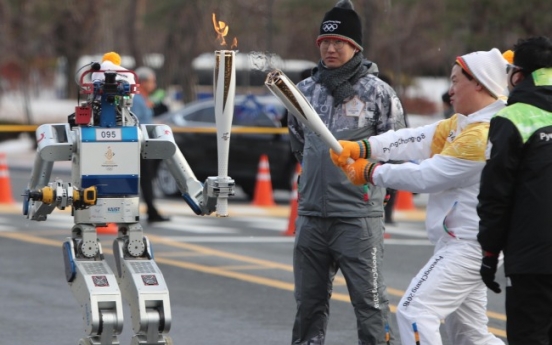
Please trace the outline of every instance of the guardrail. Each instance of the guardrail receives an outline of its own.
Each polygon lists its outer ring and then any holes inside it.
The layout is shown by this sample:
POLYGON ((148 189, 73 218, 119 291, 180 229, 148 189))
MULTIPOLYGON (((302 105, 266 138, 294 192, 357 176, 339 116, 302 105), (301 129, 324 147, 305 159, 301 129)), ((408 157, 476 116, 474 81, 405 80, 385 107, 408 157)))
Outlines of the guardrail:
MULTIPOLYGON (((251 127, 233 126, 230 133, 241 134, 288 134, 288 128, 256 127, 251 127)), ((35 132, 39 125, 0 125, 0 132, 27 132, 31 133, 35 132)), ((212 127, 171 127, 174 133, 216 133, 216 128, 212 127)))

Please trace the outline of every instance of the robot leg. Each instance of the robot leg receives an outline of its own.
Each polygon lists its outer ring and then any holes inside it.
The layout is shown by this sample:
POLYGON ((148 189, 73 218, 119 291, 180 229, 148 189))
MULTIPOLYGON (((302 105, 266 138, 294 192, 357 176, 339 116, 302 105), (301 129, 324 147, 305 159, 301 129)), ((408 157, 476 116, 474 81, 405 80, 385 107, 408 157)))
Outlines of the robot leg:
POLYGON ((148 239, 144 235, 140 223, 124 224, 120 230, 123 235, 115 240, 113 245, 117 271, 117 278, 124 298, 130 306, 132 323, 134 334, 131 345, 168 345, 172 344, 171 338, 165 334, 170 331, 171 321, 171 313, 168 288, 159 268, 153 259, 153 253, 148 239))
POLYGON ((121 332, 123 327, 123 314, 121 293, 114 274, 104 259, 100 243, 97 238, 95 226, 88 224, 75 224, 72 230, 72 237, 66 239, 63 245, 66 278, 75 297, 81 306, 87 337, 82 339, 78 344, 87 345, 119 345, 118 336, 121 332))

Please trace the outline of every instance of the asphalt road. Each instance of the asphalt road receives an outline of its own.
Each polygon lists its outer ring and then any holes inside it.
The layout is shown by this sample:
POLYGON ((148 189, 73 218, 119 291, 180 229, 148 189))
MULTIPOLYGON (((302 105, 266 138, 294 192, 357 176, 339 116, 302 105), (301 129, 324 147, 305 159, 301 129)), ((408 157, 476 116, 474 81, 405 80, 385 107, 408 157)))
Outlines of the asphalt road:
MULTIPOLYGON (((270 208, 251 207, 245 199, 238 197, 230 202, 231 217, 223 218, 194 216, 180 199, 159 200, 161 210, 172 216, 172 221, 151 226, 144 223, 145 232, 153 244, 157 262, 163 272, 171 293, 172 321, 171 335, 176 344, 268 344, 289 344, 295 306, 293 295, 292 256, 293 238, 282 234, 287 228, 289 210, 284 199, 279 200, 280 207, 270 208)), ((0 270, 3 278, 0 282, 0 301, 2 306, 0 316, 0 344, 42 344, 75 345, 84 334, 82 316, 64 277, 61 243, 70 233, 72 218, 69 212, 56 210, 46 222, 32 222, 21 216, 19 204, 0 205, 0 270)), ((413 275, 420 269, 432 252, 432 247, 426 239, 422 220, 401 216, 397 224, 388 227, 384 268, 393 311, 413 275)), ((356 322, 343 279, 339 275, 335 282, 326 344, 356 344, 356 322)), ((504 295, 489 294, 490 329, 497 335, 505 336, 504 295)), ((20 201, 18 194, 25 186, 29 172, 13 169, 10 173, 14 197, 20 201)), ((129 344, 132 330, 129 311, 125 306, 125 323, 123 333, 120 337, 121 344, 129 344)), ((110 248, 115 236, 100 235, 107 262, 114 263, 110 248)), ((499 281, 504 286, 504 278, 500 275, 499 281)))

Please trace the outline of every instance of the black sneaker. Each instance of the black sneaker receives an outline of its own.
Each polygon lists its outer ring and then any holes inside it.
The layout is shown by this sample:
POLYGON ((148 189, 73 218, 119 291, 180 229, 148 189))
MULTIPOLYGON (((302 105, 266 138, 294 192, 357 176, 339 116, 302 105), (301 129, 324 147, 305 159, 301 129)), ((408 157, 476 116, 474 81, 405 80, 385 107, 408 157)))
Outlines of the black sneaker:
POLYGON ((170 221, 170 217, 168 217, 160 215, 157 215, 153 216, 149 216, 147 220, 148 223, 159 222, 163 222, 170 221))

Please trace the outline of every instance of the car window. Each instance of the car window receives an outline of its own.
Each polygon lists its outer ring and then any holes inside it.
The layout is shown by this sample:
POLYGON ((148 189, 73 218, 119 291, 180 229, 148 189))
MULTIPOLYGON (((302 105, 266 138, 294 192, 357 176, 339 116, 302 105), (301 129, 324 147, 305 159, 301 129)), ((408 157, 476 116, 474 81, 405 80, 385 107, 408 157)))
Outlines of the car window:
MULTIPOLYGON (((285 107, 280 103, 272 99, 264 97, 258 97, 251 94, 246 96, 236 97, 232 125, 237 126, 264 127, 282 127, 282 119, 285 117, 285 107)), ((202 104, 196 104, 184 110, 182 117, 183 121, 180 125, 185 125, 186 122, 210 123, 214 125, 216 121, 215 111, 213 101, 202 104)))
POLYGON ((233 121, 233 125, 240 126, 266 127, 275 127, 276 125, 263 111, 262 107, 260 108, 255 107, 255 109, 247 106, 239 105, 235 107, 233 121))
POLYGON ((189 114, 185 117, 186 121, 201 122, 211 123, 215 123, 215 114, 214 107, 212 106, 208 106, 194 112, 190 114, 189 114))
POLYGON ((280 124, 278 116, 278 111, 273 104, 268 103, 261 98, 251 95, 247 95, 243 100, 235 105, 233 121, 233 125, 240 126, 267 127, 280 127, 280 124))
POLYGON ((284 105, 280 103, 265 103, 267 104, 263 104, 264 109, 263 112, 269 116, 274 121, 281 121, 282 119, 286 114, 286 109, 284 105))

